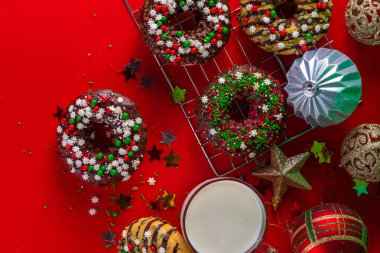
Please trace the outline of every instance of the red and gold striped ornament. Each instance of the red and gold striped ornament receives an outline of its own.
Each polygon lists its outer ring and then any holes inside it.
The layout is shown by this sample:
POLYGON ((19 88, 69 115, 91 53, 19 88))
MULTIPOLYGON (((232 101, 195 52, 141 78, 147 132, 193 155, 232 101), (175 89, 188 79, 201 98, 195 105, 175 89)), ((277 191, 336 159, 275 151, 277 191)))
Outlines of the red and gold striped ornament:
POLYGON ((293 226, 292 242, 293 251, 297 253, 337 253, 341 252, 348 253, 363 253, 367 252, 367 232, 365 224, 359 215, 354 211, 344 205, 334 204, 322 204, 314 207, 308 210, 300 216, 293 226))

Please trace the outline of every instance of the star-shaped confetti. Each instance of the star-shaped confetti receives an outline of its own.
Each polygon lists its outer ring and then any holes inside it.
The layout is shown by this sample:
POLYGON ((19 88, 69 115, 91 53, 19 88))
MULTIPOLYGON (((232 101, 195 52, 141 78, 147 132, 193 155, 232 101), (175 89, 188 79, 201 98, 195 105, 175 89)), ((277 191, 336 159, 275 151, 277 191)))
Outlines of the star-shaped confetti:
POLYGON ((120 196, 118 200, 117 199, 116 203, 120 208, 121 211, 123 211, 128 208, 132 206, 131 202, 132 198, 131 196, 127 196, 122 194, 120 194, 120 196))
POLYGON ((172 95, 173 101, 177 104, 185 101, 185 95, 187 91, 186 89, 182 89, 177 86, 176 85, 173 91, 172 90, 172 95))
POLYGON ((139 85, 141 87, 143 87, 148 90, 150 89, 150 87, 154 85, 154 82, 152 78, 147 76, 143 76, 141 77, 142 79, 139 85))
POLYGON ((179 163, 178 165, 180 158, 181 160, 181 156, 176 154, 172 151, 170 151, 170 153, 166 156, 164 156, 164 160, 166 161, 166 167, 178 167, 179 163))
POLYGON ((272 181, 273 187, 273 194, 272 203, 275 210, 279 205, 282 198, 290 186, 291 187, 311 190, 311 186, 301 174, 300 171, 309 156, 309 151, 289 158, 274 144, 271 149, 271 165, 267 166, 252 173, 255 176, 267 180, 272 181))
POLYGON ((264 196, 266 196, 266 191, 269 187, 269 185, 264 182, 265 181, 260 179, 259 182, 259 184, 253 186, 264 196))
POLYGON ((147 153, 148 153, 150 157, 149 161, 152 162, 154 160, 162 161, 161 160, 161 153, 164 151, 162 150, 157 149, 156 144, 155 146, 154 144, 152 149, 147 151, 147 153))
POLYGON ((165 190, 164 193, 160 199, 161 202, 165 211, 166 210, 169 208, 174 208, 175 206, 175 200, 174 202, 176 195, 174 194, 168 194, 165 190))
POLYGON ((171 146, 172 141, 176 140, 176 138, 177 137, 173 136, 173 130, 168 131, 170 132, 161 132, 162 137, 163 137, 160 142, 161 143, 166 143, 170 148, 171 146))
POLYGON ((91 202, 94 204, 97 204, 99 201, 99 197, 98 196, 94 196, 91 198, 91 202))
POLYGON ((333 154, 333 152, 330 152, 327 148, 325 143, 321 143, 317 141, 314 141, 310 151, 314 154, 315 158, 318 158, 319 163, 331 163, 331 158, 333 154))
POLYGON ((104 244, 109 245, 107 244, 111 244, 114 245, 115 243, 115 238, 117 234, 112 232, 110 228, 108 228, 106 232, 101 234, 102 238, 103 238, 104 244))
POLYGON ((159 211, 159 205, 158 201, 154 200, 156 201, 150 201, 148 205, 149 209, 156 211, 159 211))
POLYGON ((125 70, 121 72, 121 74, 125 75, 125 79, 126 83, 130 78, 136 79, 135 73, 141 70, 140 68, 141 60, 137 59, 130 58, 130 63, 126 65, 125 66, 125 70))
POLYGON ((368 194, 367 187, 370 184, 365 181, 364 181, 357 179, 353 179, 354 183, 355 181, 355 186, 352 188, 355 189, 357 192, 357 197, 359 197, 363 194, 368 194))
POLYGON ((57 110, 56 113, 53 114, 53 117, 60 118, 61 118, 63 111, 63 109, 61 107, 57 106, 57 110))

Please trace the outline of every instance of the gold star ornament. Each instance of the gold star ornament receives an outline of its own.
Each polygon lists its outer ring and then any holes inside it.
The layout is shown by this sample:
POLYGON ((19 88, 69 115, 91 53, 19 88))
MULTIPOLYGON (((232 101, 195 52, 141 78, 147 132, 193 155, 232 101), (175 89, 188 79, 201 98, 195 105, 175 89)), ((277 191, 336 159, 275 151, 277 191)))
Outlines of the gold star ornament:
POLYGON ((301 175, 300 170, 307 160, 309 156, 309 151, 289 158, 275 145, 271 147, 271 165, 264 167, 253 172, 252 175, 256 176, 256 177, 271 181, 273 185, 273 194, 272 203, 275 210, 279 205, 282 198, 290 186, 295 188, 311 190, 312 188, 305 178, 301 175))

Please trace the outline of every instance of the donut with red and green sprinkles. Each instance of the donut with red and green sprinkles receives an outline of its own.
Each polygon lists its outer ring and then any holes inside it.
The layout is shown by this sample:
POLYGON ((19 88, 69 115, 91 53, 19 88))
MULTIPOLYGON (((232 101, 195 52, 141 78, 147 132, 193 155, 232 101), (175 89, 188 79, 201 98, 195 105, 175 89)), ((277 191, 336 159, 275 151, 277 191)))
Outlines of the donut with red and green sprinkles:
POLYGON ((186 65, 201 64, 206 62, 218 54, 227 43, 230 35, 231 25, 230 14, 230 10, 226 0, 145 0, 142 9, 142 20, 141 27, 144 39, 147 45, 156 56, 163 64, 186 65), (189 31, 184 31, 180 25, 171 25, 176 19, 176 14, 192 12, 197 22, 196 28, 189 31))
MULTIPOLYGON (((59 152, 61 156, 70 170, 84 181, 92 183, 96 185, 105 185, 128 180, 133 172, 137 169, 143 158, 147 139, 147 131, 138 108, 131 100, 119 94, 109 90, 99 90, 95 91, 89 91, 76 98, 63 113, 60 119, 60 123, 57 128, 59 152), (95 131, 100 127, 106 128, 106 135, 111 144, 106 147, 100 147, 94 145, 95 131)), ((102 145, 106 145, 103 141, 102 145)))
POLYGON ((268 52, 273 52, 284 55, 299 54, 306 52, 309 48, 317 43, 327 32, 330 25, 331 13, 333 5, 331 0, 292 0, 295 7, 294 16, 288 19, 282 18, 276 9, 284 0, 240 0, 240 14, 243 29, 251 40, 256 43, 262 48, 268 52))
POLYGON ((227 71, 214 78, 209 84, 205 92, 201 95, 197 105, 197 114, 199 121, 199 127, 202 134, 210 143, 213 147, 219 150, 223 150, 232 156, 252 158, 269 148, 275 142, 282 130, 286 112, 284 105, 284 98, 278 81, 258 68, 248 65, 241 65, 227 71), (249 109, 247 115, 238 120, 231 117, 235 113, 234 104, 240 101, 247 101, 246 105, 249 109))

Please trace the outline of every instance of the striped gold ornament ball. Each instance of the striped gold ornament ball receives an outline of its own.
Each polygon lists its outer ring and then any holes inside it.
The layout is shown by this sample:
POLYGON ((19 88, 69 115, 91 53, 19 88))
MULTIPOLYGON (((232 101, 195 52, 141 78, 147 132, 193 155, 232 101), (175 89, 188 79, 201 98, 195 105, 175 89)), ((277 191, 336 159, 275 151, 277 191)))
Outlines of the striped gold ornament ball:
POLYGON ((293 226, 292 241, 291 241, 294 253, 338 253, 342 252, 347 253, 363 253, 367 252, 367 229, 361 217, 353 210, 343 205, 337 204, 322 204, 314 207, 308 210, 300 216, 293 226))

